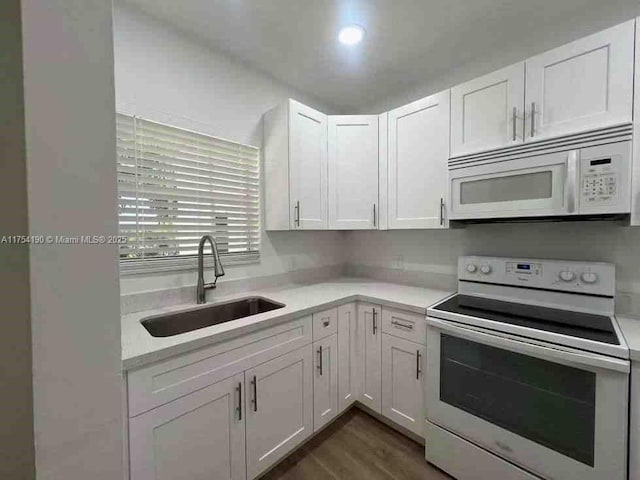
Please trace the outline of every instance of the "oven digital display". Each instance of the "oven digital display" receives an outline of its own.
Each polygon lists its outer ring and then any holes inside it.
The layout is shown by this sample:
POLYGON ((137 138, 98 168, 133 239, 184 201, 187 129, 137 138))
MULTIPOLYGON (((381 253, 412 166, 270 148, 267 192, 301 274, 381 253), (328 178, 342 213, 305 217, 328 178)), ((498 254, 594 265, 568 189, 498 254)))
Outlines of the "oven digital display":
POLYGON ((530 271, 531 267, 531 265, 529 264, 517 264, 517 269, 520 270, 530 271))
POLYGON ((609 164, 611 164, 611 158, 607 158, 605 159, 601 159, 590 161, 590 165, 593 166, 609 164))

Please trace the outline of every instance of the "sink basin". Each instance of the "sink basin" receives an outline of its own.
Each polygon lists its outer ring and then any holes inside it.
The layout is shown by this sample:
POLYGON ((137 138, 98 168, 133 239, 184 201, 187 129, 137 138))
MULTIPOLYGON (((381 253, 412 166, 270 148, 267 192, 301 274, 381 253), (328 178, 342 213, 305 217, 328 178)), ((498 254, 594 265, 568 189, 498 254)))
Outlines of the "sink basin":
POLYGON ((241 299, 199 307, 194 309, 149 317, 140 322, 153 337, 168 337, 250 316, 284 307, 285 305, 263 297, 247 297, 241 299))

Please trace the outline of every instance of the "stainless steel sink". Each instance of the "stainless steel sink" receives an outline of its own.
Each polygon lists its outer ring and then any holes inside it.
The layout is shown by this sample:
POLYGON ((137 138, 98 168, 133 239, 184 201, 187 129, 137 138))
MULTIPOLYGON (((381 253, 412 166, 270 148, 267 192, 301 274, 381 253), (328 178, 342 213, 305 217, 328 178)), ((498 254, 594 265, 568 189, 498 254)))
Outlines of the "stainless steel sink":
POLYGON ((250 316, 284 307, 285 305, 263 297, 248 297, 240 299, 173 313, 148 317, 140 322, 153 337, 168 337, 250 316))

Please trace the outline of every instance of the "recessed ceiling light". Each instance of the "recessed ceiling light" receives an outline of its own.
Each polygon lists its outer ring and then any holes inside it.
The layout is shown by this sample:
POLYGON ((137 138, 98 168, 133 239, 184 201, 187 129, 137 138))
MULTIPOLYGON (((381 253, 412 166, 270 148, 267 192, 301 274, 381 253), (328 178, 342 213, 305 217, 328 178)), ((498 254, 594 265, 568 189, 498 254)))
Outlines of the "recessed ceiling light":
POLYGON ((339 40, 342 44, 350 46, 355 45, 361 42, 364 36, 365 32, 361 26, 357 25, 350 25, 341 29, 338 36, 339 40))

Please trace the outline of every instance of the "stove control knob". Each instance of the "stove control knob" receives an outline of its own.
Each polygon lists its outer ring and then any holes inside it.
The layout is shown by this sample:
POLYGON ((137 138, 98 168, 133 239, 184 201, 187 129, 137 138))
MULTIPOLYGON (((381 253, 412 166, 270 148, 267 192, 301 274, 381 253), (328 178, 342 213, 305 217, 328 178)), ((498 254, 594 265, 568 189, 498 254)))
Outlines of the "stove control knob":
POLYGON ((562 281, 569 282, 574 280, 576 276, 574 272, 566 270, 559 272, 559 277, 562 281))
POLYGON ((490 265, 482 265, 480 270, 483 274, 487 274, 491 273, 492 269, 490 265))
POLYGON ((466 267, 467 272, 471 273, 475 273, 477 271, 477 267, 476 265, 471 263, 472 264, 467 264, 466 267))
POLYGON ((597 274, 593 272, 583 272, 581 276, 581 280, 585 283, 589 284, 593 284, 597 282, 598 278, 597 274))

